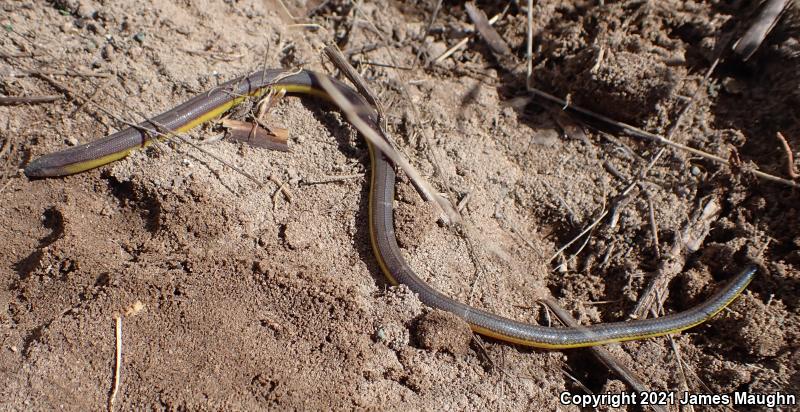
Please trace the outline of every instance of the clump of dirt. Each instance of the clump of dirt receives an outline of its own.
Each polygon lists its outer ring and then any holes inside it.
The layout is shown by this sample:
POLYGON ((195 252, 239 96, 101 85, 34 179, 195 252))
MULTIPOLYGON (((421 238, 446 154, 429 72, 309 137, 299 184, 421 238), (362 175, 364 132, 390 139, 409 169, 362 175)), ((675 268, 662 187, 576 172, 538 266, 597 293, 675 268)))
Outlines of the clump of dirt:
POLYGON ((472 338, 472 333, 468 325, 460 318, 452 313, 439 310, 435 310, 428 313, 421 318, 416 326, 417 340, 422 348, 434 351, 444 351, 456 355, 462 355, 467 353, 469 348, 469 343, 472 338))

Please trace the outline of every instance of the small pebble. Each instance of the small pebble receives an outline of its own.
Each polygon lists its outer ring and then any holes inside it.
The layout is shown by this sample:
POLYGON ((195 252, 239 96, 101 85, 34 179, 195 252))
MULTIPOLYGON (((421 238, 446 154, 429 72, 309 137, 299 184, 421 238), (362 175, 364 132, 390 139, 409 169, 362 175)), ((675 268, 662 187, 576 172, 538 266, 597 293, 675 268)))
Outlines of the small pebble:
POLYGON ((533 136, 532 141, 534 144, 543 146, 548 147, 552 147, 558 144, 559 140, 559 133, 555 130, 551 128, 543 129, 539 131, 533 136))
POLYGON ((106 44, 103 48, 102 53, 103 58, 108 61, 112 62, 114 59, 114 48, 110 44, 106 44))
POLYGON ((393 37, 400 43, 401 43, 405 42, 406 38, 406 29, 404 28, 399 28, 395 27, 392 31, 393 37))
POLYGON ((133 37, 134 40, 140 43, 143 43, 145 38, 145 34, 142 32, 137 32, 133 37))
POLYGON ((446 52, 448 48, 446 44, 442 42, 432 42, 428 44, 427 51, 428 57, 430 60, 434 60, 446 52))
POLYGON ((77 139, 73 137, 71 137, 67 139, 67 143, 71 146, 77 146, 79 143, 77 139))
POLYGON ((76 13, 79 16, 86 19, 93 18, 96 13, 96 11, 89 2, 85 1, 80 1, 77 8, 76 13))
POLYGON ((745 86, 742 82, 737 79, 731 77, 727 77, 722 80, 722 85, 725 91, 731 94, 738 95, 744 93, 745 86))
POLYGON ((379 326, 376 331, 375 335, 375 339, 380 342, 385 341, 386 339, 386 333, 382 326, 379 326))

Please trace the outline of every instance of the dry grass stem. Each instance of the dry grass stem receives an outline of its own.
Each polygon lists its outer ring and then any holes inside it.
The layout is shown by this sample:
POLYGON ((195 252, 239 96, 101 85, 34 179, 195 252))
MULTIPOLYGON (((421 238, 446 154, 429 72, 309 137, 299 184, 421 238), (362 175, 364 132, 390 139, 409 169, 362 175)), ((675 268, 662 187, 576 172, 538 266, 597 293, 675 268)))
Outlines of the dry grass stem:
POLYGON ((49 70, 35 69, 33 70, 25 70, 20 73, 13 73, 9 75, 13 77, 42 76, 67 76, 71 77, 94 78, 107 78, 112 76, 108 73, 100 73, 86 72, 74 70, 63 70, 59 71, 55 70, 49 70))
POLYGON ((360 174, 356 174, 333 176, 327 177, 319 180, 307 181, 304 180, 299 183, 300 186, 307 186, 316 185, 327 184, 345 181, 364 177, 364 174, 360 174))
POLYGON ((375 109, 378 115, 378 121, 384 133, 386 129, 386 120, 385 111, 381 102, 377 95, 372 90, 363 80, 354 67, 350 64, 337 46, 333 44, 329 44, 324 47, 323 51, 330 60, 355 87, 375 109))
POLYGON ((658 226, 656 220, 653 201, 651 196, 648 191, 644 191, 648 206, 649 213, 649 221, 651 228, 651 232, 653 240, 653 246, 654 252, 656 259, 660 259, 661 255, 659 247, 658 226))
POLYGON ((48 103, 53 102, 59 100, 64 97, 60 95, 44 95, 42 96, 0 96, 0 105, 12 105, 33 104, 48 103))
POLYGON ((121 316, 115 316, 115 360, 114 377, 111 392, 108 403, 108 411, 113 412, 115 404, 115 402, 119 389, 122 361, 122 320, 121 316))

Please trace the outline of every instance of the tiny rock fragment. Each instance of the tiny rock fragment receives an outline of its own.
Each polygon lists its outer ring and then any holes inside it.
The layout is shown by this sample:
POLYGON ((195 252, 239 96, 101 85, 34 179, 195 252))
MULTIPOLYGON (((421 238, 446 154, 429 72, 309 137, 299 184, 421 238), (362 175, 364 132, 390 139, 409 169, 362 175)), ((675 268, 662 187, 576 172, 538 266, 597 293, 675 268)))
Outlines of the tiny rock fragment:
POLYGON ((145 306, 141 301, 137 300, 130 307, 126 309, 125 314, 125 316, 130 316, 135 315, 142 311, 145 307, 145 306))

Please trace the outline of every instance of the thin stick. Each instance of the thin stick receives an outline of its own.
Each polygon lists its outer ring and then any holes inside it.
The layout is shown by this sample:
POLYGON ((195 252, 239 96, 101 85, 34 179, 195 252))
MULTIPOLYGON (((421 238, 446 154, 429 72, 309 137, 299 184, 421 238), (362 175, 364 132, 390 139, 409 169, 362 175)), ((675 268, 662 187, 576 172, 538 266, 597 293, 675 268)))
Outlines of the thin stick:
MULTIPOLYGON (((423 198, 430 201, 431 199, 437 203, 444 212, 438 217, 446 224, 463 222, 460 215, 455 215, 453 207, 448 200, 439 195, 435 195, 432 189, 416 186, 417 190, 423 198)), ((410 126, 411 133, 419 133, 422 137, 423 142, 428 143, 432 140, 429 130, 422 128, 421 131, 418 123, 421 115, 404 84, 408 82, 403 80, 400 84, 400 91, 408 103, 412 110, 413 116, 410 121, 411 127, 410 126)), ((444 180, 445 174, 441 166, 442 162, 438 158, 435 151, 431 151, 429 155, 435 171, 434 175, 444 180)), ((369 14, 361 12, 369 25, 385 44, 390 44, 391 42, 375 24, 369 17, 369 14)), ((400 66, 399 61, 389 48, 388 53, 391 62, 396 66, 400 66)), ((416 182, 412 175, 408 175, 411 179, 412 184, 416 185, 421 182, 416 182)), ((502 16, 509 8, 511 4, 507 4, 500 16, 502 16)), ((359 8, 360 2, 354 2, 355 7, 359 8)), ((403 79, 402 70, 397 73, 403 79)), ((444 182, 442 186, 448 186, 444 182)))
POLYGON ((649 214, 649 223, 650 223, 653 240, 653 246, 656 259, 660 259, 661 255, 659 247, 658 226, 656 221, 653 202, 652 197, 648 191, 644 189, 645 196, 648 204, 649 214))
POLYGON ((122 320, 121 316, 115 316, 115 323, 116 348, 115 357, 115 367, 113 384, 111 394, 108 403, 108 408, 109 412, 113 412, 116 397, 118 393, 122 362, 122 320))
POLYGON ((210 51, 201 51, 182 48, 183 49, 179 49, 191 55, 196 55, 209 58, 215 60, 226 62, 231 62, 240 60, 246 56, 243 54, 237 54, 227 55, 223 53, 212 52, 210 51))
POLYGON ((325 178, 320 180, 310 181, 302 181, 298 184, 301 186, 306 186, 327 184, 345 181, 364 177, 364 174, 351 174, 349 175, 333 176, 325 178))
POLYGON ((696 211, 682 229, 669 249, 663 254, 670 257, 660 261, 657 269, 656 274, 642 293, 632 313, 631 318, 645 318, 651 309, 658 301, 659 305, 668 295, 668 283, 684 269, 688 255, 698 250, 710 231, 712 223, 717 220, 721 211, 720 201, 713 195, 700 209, 696 211))
MULTIPOLYGON (((437 17, 442 5, 443 0, 438 0, 436 4, 423 34, 422 39, 426 38, 437 17)), ((420 48, 415 58, 413 66, 415 69, 417 63, 421 57, 422 53, 424 52, 424 48, 420 48)))
POLYGON ((566 370, 562 367, 561 368, 561 372, 568 378, 576 385, 584 391, 585 393, 590 394, 594 394, 594 392, 590 389, 582 382, 576 377, 571 374, 566 370))
POLYGON ((437 194, 433 188, 406 159, 399 154, 379 133, 362 120, 358 113, 358 108, 354 107, 328 79, 320 76, 319 81, 320 85, 326 92, 330 96, 332 101, 343 111, 351 124, 373 145, 391 160, 395 165, 399 166, 418 187, 425 192, 428 197, 436 200, 439 205, 451 221, 456 222, 461 221, 460 217, 448 200, 443 198, 437 194))
POLYGON ((793 153, 786 139, 781 132, 777 132, 776 135, 778 139, 781 143, 786 154, 787 160, 787 174, 793 179, 797 179, 800 175, 795 170, 794 164, 793 153))
MULTIPOLYGON (((261 188, 264 186, 264 183, 257 179, 256 177, 249 173, 216 155, 207 150, 199 145, 193 142, 189 139, 179 134, 174 134, 170 137, 173 137, 191 146, 197 150, 211 157, 220 163, 230 168, 235 171, 244 176, 255 183, 261 188)), ((160 135, 165 136, 166 134, 159 132, 160 135)))
POLYGON ((511 374, 501 365, 499 365, 493 360, 479 334, 473 333, 472 339, 477 345, 480 350, 479 351, 485 356, 486 360, 488 360, 492 367, 498 370, 504 375, 514 379, 518 379, 517 377, 511 374))
POLYGON ((590 231, 601 222, 604 217, 609 214, 608 210, 605 210, 588 226, 571 240, 559 249, 551 256, 550 261, 554 260, 557 257, 566 249, 577 241, 584 235, 590 231))
POLYGON ((0 51, 0 58, 4 58, 8 59, 13 58, 33 58, 38 56, 38 55, 31 51, 32 52, 11 53, 3 51, 0 51))
POLYGON ((385 112, 379 98, 363 80, 356 70, 349 63, 338 47, 334 43, 329 43, 324 47, 323 51, 333 64, 342 72, 375 109, 378 114, 379 125, 385 130, 387 126, 385 112))
POLYGON ((287 184, 286 182, 283 182, 273 175, 270 175, 268 178, 269 180, 278 186, 278 187, 273 195, 273 203, 275 203, 276 199, 278 193, 283 193, 289 203, 293 202, 293 196, 291 192, 286 188, 287 184))
MULTIPOLYGON (((381 134, 385 136, 385 131, 387 127, 387 120, 380 100, 377 96, 368 86, 357 72, 349 63, 338 48, 334 44, 329 44, 324 48, 324 52, 334 65, 354 84, 356 88, 376 110, 378 115, 378 120, 381 134)), ((436 202, 444 210, 448 223, 454 221, 451 212, 455 213, 451 205, 448 201, 446 206, 441 204, 442 199, 436 195, 433 190, 420 185, 417 179, 411 178, 412 182, 420 196, 427 202, 436 202)), ((380 141, 388 143, 396 153, 397 152, 391 140, 381 138, 380 141)))
POLYGON ((375 50, 379 48, 384 47, 384 45, 379 43, 373 43, 351 49, 348 49, 343 52, 346 57, 350 58, 354 55, 359 54, 363 54, 375 50))
MULTIPOLYGON (((685 115, 693 105, 699 94, 702 87, 698 87, 694 92, 686 105, 682 108, 677 117, 667 132, 665 140, 671 142, 675 133, 676 133, 685 115)), ((641 171, 638 178, 640 179, 645 176, 665 152, 665 148, 661 147, 656 154, 652 157, 650 162, 646 168, 641 171)), ((700 85, 706 85, 720 61, 720 57, 717 57, 706 71, 700 85)))
POLYGON ((13 73, 9 76, 15 77, 38 76, 44 75, 47 76, 51 75, 64 76, 68 76, 88 78, 94 77, 101 78, 106 78, 112 76, 108 73, 99 73, 85 72, 74 70, 57 71, 51 70, 23 70, 22 73, 17 74, 13 73))
POLYGON ((284 0, 278 0, 283 9, 288 16, 289 17, 294 21, 298 20, 297 19, 291 12, 284 2, 282 1, 284 0))
POLYGON ((369 61, 364 61, 359 59, 358 63, 361 64, 371 66, 390 68, 401 70, 409 71, 414 69, 413 67, 401 66, 397 66, 393 64, 382 63, 369 61))
POLYGON ((459 212, 459 213, 464 209, 471 198, 471 192, 469 192, 457 203, 456 208, 459 212))
POLYGON ((13 105, 30 104, 49 103, 64 98, 60 95, 43 95, 41 96, 0 96, 0 105, 13 105))

